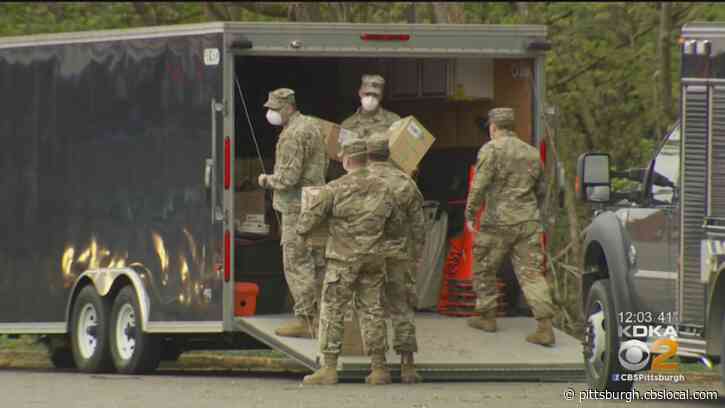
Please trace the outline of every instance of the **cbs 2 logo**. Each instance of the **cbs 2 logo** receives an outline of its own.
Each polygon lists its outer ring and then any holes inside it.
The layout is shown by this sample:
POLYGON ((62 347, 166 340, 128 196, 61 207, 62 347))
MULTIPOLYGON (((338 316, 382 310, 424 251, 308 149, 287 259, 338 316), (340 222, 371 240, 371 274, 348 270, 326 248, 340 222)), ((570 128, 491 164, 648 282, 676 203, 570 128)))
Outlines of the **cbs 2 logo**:
POLYGON ((651 353, 661 353, 652 359, 651 371, 673 371, 679 369, 679 364, 675 362, 668 362, 672 357, 676 355, 678 348, 678 341, 671 339, 665 338, 656 340, 653 345, 652 350, 648 348, 647 344, 639 340, 628 340, 622 343, 618 354, 619 360, 622 367, 631 371, 638 371, 644 369, 651 359, 651 353))

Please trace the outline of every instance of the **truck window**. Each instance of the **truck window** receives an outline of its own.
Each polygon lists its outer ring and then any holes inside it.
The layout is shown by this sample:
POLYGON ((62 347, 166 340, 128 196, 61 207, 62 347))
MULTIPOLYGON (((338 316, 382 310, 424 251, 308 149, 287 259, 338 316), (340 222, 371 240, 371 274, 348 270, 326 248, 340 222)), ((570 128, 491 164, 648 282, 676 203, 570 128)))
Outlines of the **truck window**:
POLYGON ((680 127, 678 124, 668 136, 666 140, 655 159, 652 189, 651 193, 655 203, 662 205, 671 205, 675 204, 676 198, 675 189, 679 188, 680 183, 679 176, 680 152, 681 147, 680 142, 680 127))

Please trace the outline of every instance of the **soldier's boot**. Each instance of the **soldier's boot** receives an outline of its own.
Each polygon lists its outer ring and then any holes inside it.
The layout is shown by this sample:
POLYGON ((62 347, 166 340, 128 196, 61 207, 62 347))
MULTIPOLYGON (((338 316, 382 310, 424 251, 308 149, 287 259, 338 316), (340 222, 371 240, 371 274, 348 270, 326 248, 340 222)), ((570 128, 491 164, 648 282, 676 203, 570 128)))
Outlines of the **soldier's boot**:
POLYGON ((549 318, 537 320, 537 328, 535 332, 526 337, 526 341, 531 343, 540 345, 545 346, 551 346, 555 344, 555 338, 552 325, 552 320, 549 318))
POLYGON ((400 372, 401 378, 401 383, 407 384, 411 384, 418 383, 422 382, 422 378, 417 372, 415 367, 413 353, 411 352, 401 352, 401 368, 400 372))
POLYGON ((324 358, 323 366, 313 374, 308 375, 303 378, 303 384, 308 385, 330 385, 338 383, 337 368, 337 354, 325 353, 324 358))
POLYGON ((314 338, 315 330, 312 330, 311 324, 312 320, 311 318, 299 316, 294 321, 276 329, 275 334, 279 336, 289 337, 308 338, 314 338))
POLYGON ((377 385, 391 384, 392 381, 390 373, 387 369, 386 365, 385 356, 384 354, 376 354, 371 356, 371 371, 369 375, 365 379, 366 384, 377 385))
POLYGON ((467 323, 470 327, 487 332, 493 333, 497 331, 496 316, 496 310, 483 313, 482 312, 479 316, 475 316, 468 319, 467 323))

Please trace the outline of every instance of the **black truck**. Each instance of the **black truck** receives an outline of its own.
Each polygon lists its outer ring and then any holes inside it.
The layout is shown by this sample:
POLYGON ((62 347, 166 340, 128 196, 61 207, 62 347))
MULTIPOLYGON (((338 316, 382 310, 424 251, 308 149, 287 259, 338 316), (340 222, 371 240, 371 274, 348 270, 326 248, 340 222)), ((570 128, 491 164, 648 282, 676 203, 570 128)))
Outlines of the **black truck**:
MULTIPOLYGON (((723 245, 725 238, 725 23, 694 23, 683 26, 680 42, 682 55, 680 118, 659 145, 654 158, 644 168, 610 172, 608 154, 588 153, 580 156, 577 171, 577 192, 581 200, 595 204, 596 210, 592 223, 587 227, 584 245, 582 300, 587 329, 584 347, 584 360, 589 384, 600 389, 620 390, 632 388, 631 374, 640 370, 666 368, 670 357, 677 355, 687 360, 700 360, 708 366, 725 356, 725 271, 723 245), (629 191, 612 191, 611 176, 638 182, 640 188, 629 191), (630 353, 633 345, 644 349, 630 353)), ((721 381, 725 382, 725 365, 720 364, 721 381)))

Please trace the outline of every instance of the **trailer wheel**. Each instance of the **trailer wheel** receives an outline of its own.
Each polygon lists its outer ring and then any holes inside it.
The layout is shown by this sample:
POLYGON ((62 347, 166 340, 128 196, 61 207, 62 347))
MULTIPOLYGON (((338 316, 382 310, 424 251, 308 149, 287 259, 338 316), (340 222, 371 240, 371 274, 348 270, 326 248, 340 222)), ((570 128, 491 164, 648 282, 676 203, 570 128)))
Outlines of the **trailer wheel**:
POLYGON ((74 303, 71 321, 71 346, 73 358, 75 365, 80 371, 92 373, 110 371, 112 367, 109 349, 109 332, 108 328, 109 300, 100 296, 92 285, 86 285, 79 293, 74 303))
POLYGON ((620 364, 618 356, 620 344, 615 306, 611 294, 610 283, 608 279, 604 279, 595 282, 590 289, 587 299, 585 314, 586 319, 586 329, 584 349, 584 360, 588 384, 598 390, 621 391, 627 391, 632 388, 633 382, 613 378, 613 374, 617 376, 623 373, 629 373, 620 364))
POLYGON ((141 329, 141 316, 139 302, 133 287, 127 286, 120 290, 114 301, 111 313, 110 338, 110 347, 113 363, 119 373, 130 374, 146 373, 154 370, 158 367, 160 359, 160 340, 158 336, 146 333, 141 329))

